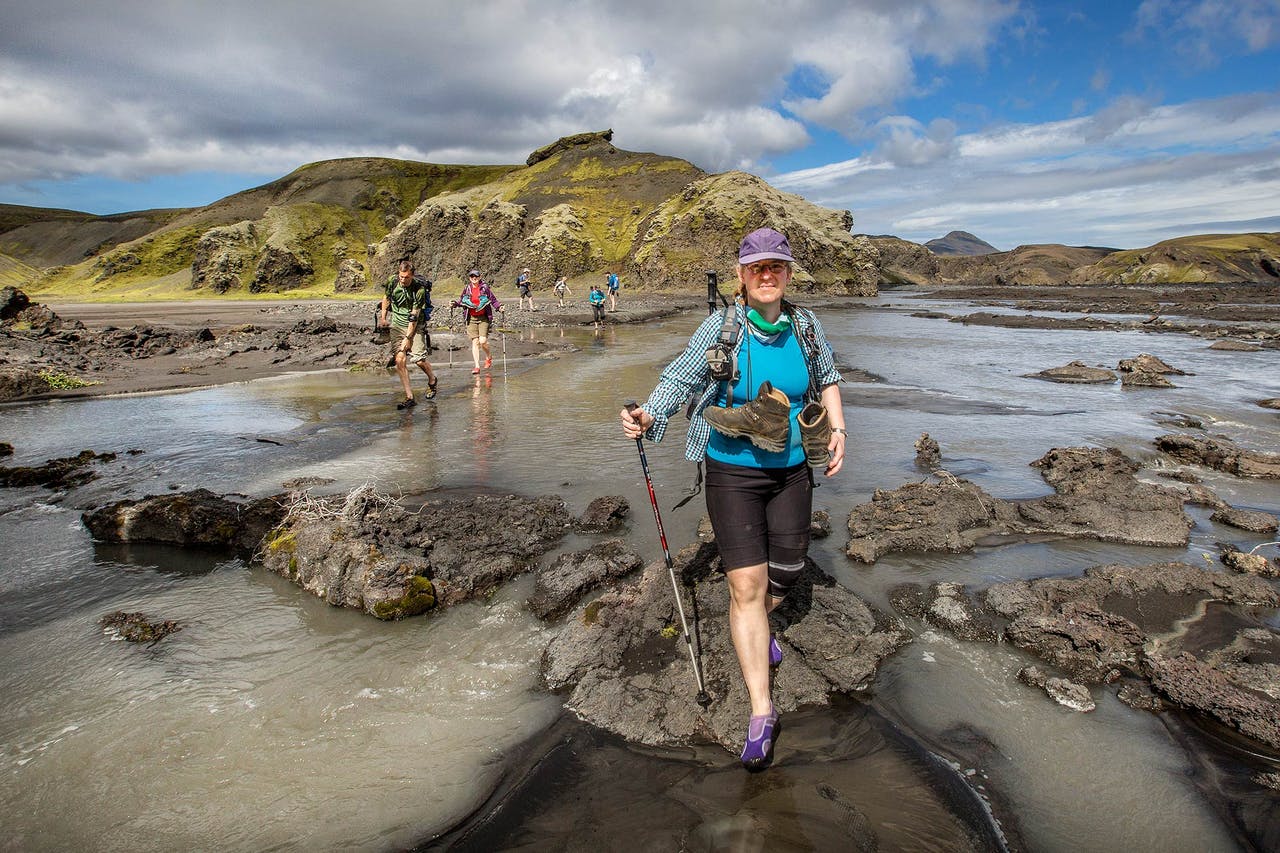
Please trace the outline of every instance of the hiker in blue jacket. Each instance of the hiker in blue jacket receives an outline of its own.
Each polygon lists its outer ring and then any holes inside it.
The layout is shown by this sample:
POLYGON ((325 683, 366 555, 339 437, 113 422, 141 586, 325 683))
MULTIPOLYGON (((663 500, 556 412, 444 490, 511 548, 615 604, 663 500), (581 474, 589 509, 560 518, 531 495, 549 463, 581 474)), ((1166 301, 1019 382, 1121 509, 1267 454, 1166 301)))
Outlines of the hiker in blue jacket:
POLYGON ((592 285, 589 295, 589 302, 592 308, 593 314, 593 322, 597 327, 603 322, 604 316, 604 311, 605 295, 598 285, 592 285))
POLYGON ((606 280, 610 305, 609 310, 612 314, 617 311, 617 296, 620 289, 620 281, 618 275, 614 272, 610 272, 607 276, 606 280))
POLYGON ((525 306, 525 301, 528 300, 528 310, 535 311, 531 289, 532 287, 531 268, 524 268, 519 275, 516 282, 520 299, 520 306, 522 310, 525 306))
POLYGON ((685 456, 706 467, 705 500, 729 590, 729 628, 750 702, 750 717, 741 759, 747 770, 760 770, 769 764, 779 717, 771 700, 770 667, 781 663, 782 648, 770 631, 768 613, 781 602, 803 571, 810 538, 813 474, 821 469, 829 478, 841 470, 845 456, 845 422, 832 350, 814 313, 784 300, 794 261, 786 236, 767 227, 748 234, 740 243, 737 270, 739 289, 724 313, 706 318, 683 351, 662 373, 656 387, 640 407, 620 411, 624 436, 661 441, 671 416, 693 399, 685 456))

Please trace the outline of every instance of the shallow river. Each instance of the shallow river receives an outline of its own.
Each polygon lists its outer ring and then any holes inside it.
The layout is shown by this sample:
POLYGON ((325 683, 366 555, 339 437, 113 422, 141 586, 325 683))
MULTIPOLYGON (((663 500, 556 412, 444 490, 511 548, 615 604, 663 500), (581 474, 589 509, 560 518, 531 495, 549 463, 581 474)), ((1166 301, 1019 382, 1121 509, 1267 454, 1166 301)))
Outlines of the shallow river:
MULTIPOLYGON (((532 586, 526 578, 482 602, 391 625, 329 606, 282 579, 227 555, 157 547, 94 545, 78 519, 82 509, 126 497, 197 488, 266 496, 296 476, 331 478, 322 492, 372 484, 390 495, 460 487, 563 495, 575 514, 598 495, 622 493, 632 502, 632 542, 660 557, 634 445, 619 438, 615 414, 626 396, 642 397, 700 317, 689 315, 644 327, 564 332, 581 352, 504 374, 499 356, 491 383, 445 369, 440 398, 405 416, 392 409, 396 385, 390 377, 330 372, 169 394, 0 407, 0 438, 18 449, 10 464, 32 464, 88 448, 121 453, 95 481, 58 499, 39 489, 0 492, 0 848, 22 850, 225 849, 389 849, 417 844, 474 810, 507 768, 506 756, 559 718, 559 701, 538 688, 537 665, 549 631, 521 606, 532 586), (117 609, 182 621, 184 630, 149 648, 110 640, 97 621, 117 609)), ((1203 561, 1221 539, 1247 549, 1266 540, 1216 524, 1198 507, 1189 549, 1158 549, 1083 542, 1018 543, 962 555, 889 555, 871 567, 843 557, 844 518, 874 491, 919 479, 912 443, 925 430, 941 443, 945 468, 1004 498, 1029 497, 1050 491, 1028 464, 1055 446, 1110 445, 1146 462, 1170 412, 1191 416, 1249 448, 1280 448, 1280 418, 1252 401, 1280 395, 1275 352, 1217 353, 1196 337, 1166 334, 997 329, 909 316, 921 308, 957 311, 957 306, 888 295, 872 309, 822 312, 839 360, 885 380, 843 388, 852 449, 846 472, 814 493, 836 530, 811 553, 837 580, 883 610, 894 583, 951 580, 981 588, 999 580, 1068 574, 1105 562, 1203 561), (1110 366, 1146 351, 1192 373, 1170 390, 1058 385, 1020 376, 1075 359, 1110 366)), ((1237 850, 1239 842, 1200 790, 1195 763, 1159 717, 1131 710, 1099 688, 1093 714, 1065 711, 1013 677, 1030 660, 1015 649, 963 642, 913 622, 916 640, 887 663, 867 697, 876 712, 938 751, 964 757, 981 740, 986 760, 955 769, 1013 819, 1009 835, 1034 850, 1237 850)), ((887 759, 893 747, 867 734, 862 767, 899 776, 869 787, 865 804, 885 849, 953 849, 947 816, 893 814, 893 801, 911 810, 910 773, 887 759)), ((691 481, 679 429, 648 454, 673 551, 690 541, 702 507, 669 508, 691 481)), ((1280 512, 1280 485, 1202 472, 1206 484, 1237 506, 1280 512)), ((731 754, 711 754, 721 799, 748 798, 731 754)), ((708 847, 738 847, 732 822, 705 830, 708 847)), ((787 766, 784 737, 775 771, 787 766)))

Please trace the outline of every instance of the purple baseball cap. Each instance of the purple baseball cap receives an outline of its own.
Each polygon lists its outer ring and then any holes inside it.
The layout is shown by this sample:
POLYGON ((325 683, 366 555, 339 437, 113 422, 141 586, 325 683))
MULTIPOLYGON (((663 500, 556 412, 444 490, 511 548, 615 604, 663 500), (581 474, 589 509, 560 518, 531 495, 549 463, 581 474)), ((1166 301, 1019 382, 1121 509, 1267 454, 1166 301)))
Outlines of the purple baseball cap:
POLYGON ((468 277, 474 276, 476 277, 480 277, 481 273, 477 270, 473 269, 468 273, 468 277))
POLYGON ((769 228, 760 228, 746 235, 741 242, 739 250, 738 263, 744 265, 767 259, 777 259, 790 262, 794 261, 787 238, 776 230, 769 228))

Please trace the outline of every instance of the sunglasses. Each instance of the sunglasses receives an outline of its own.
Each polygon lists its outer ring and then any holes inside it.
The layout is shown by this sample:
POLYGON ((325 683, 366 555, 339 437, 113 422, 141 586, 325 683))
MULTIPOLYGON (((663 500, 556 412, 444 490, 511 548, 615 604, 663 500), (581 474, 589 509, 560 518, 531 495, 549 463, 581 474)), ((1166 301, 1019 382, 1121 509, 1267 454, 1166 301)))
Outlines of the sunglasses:
POLYGON ((777 278, 782 275, 790 268, 786 263, 774 261, 769 263, 759 262, 746 265, 745 269, 753 276, 759 276, 766 272, 770 273, 777 278))

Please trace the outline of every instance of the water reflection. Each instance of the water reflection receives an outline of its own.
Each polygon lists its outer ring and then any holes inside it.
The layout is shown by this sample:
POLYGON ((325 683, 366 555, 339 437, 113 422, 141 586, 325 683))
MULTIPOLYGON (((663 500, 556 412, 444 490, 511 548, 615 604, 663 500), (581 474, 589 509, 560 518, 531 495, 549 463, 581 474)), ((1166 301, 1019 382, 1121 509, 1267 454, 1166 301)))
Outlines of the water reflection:
POLYGON ((470 450, 462 452, 463 458, 468 460, 476 485, 492 486, 493 474, 492 463, 493 449, 498 437, 498 421, 492 396, 493 376, 487 375, 475 377, 472 390, 470 428, 468 432, 470 450))

